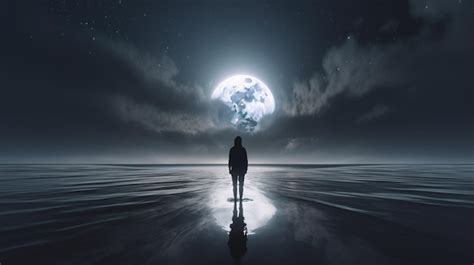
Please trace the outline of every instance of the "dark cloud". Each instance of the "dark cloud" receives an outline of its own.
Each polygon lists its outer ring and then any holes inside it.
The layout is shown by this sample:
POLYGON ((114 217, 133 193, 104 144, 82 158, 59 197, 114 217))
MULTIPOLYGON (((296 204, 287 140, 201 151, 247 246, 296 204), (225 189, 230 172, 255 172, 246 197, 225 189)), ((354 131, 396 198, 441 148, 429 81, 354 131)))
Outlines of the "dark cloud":
POLYGON ((285 147, 285 151, 292 152, 292 151, 301 150, 301 147, 305 146, 303 145, 314 144, 318 139, 315 137, 301 137, 299 138, 292 138, 288 139, 288 141, 285 147))
POLYGON ((345 44, 338 48, 331 49, 326 55, 323 60, 323 65, 324 73, 316 73, 307 81, 296 81, 293 86, 292 94, 290 94, 288 100, 285 105, 285 112, 291 116, 316 114, 330 103, 331 99, 337 96, 344 94, 355 97, 360 97, 367 93, 373 89, 383 87, 392 87, 404 82, 400 72, 403 71, 403 58, 397 57, 401 53, 396 46, 382 48, 376 47, 370 47, 364 48, 357 45, 355 41, 350 40, 345 44))
POLYGON ((205 132, 216 127, 212 119, 209 115, 183 112, 179 109, 172 112, 161 111, 152 105, 140 104, 126 98, 120 97, 118 96, 112 100, 112 102, 117 111, 117 114, 122 118, 124 122, 134 122, 146 128, 158 133, 165 132, 173 132, 195 134, 205 132))
MULTIPOLYGON (((392 42, 379 44, 367 43, 361 44, 352 38, 340 46, 330 49, 323 58, 322 65, 323 71, 314 73, 308 80, 296 81, 285 105, 285 112, 291 116, 318 114, 321 110, 330 105, 333 98, 339 96, 360 97, 376 89, 398 89, 400 94, 409 93, 409 89, 424 89, 429 99, 434 90, 443 90, 447 93, 457 93, 459 97, 468 92, 470 78, 465 71, 474 58, 472 47, 474 43, 472 28, 472 7, 456 3, 447 3, 443 1, 431 1, 427 2, 411 1, 411 11, 414 16, 419 16, 425 20, 425 27, 416 35, 409 38, 392 42), (446 80, 451 80, 452 84, 446 84, 446 80), (450 85, 443 88, 440 84, 450 85), (440 30, 441 25, 446 30, 440 30), (439 82, 438 85, 431 85, 439 82)), ((390 29, 395 30, 397 22, 390 20, 382 27, 386 30, 390 29)))
POLYGON ((372 110, 368 112, 361 115, 356 121, 358 123, 362 123, 369 122, 372 120, 379 118, 384 115, 390 110, 389 107, 388 107, 384 105, 375 105, 372 110))
POLYGON ((163 56, 159 59, 156 59, 152 56, 144 56, 135 50, 124 45, 111 44, 117 55, 125 60, 141 77, 144 82, 145 89, 151 91, 150 95, 146 97, 137 98, 127 93, 130 89, 118 92, 116 96, 111 96, 109 101, 121 121, 127 122, 133 122, 157 133, 166 132, 188 133, 193 134, 205 132, 216 127, 212 118, 210 104, 207 94, 201 86, 197 85, 188 85, 181 83, 176 79, 179 73, 179 70, 174 61, 168 56, 163 56))

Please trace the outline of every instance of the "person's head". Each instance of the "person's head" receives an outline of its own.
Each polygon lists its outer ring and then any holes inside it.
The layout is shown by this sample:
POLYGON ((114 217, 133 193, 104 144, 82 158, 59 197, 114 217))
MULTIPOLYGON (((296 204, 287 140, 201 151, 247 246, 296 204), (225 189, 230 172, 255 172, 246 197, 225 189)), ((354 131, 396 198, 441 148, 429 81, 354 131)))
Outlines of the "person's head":
POLYGON ((237 146, 242 146, 242 138, 239 136, 237 136, 234 140, 234 145, 237 146))

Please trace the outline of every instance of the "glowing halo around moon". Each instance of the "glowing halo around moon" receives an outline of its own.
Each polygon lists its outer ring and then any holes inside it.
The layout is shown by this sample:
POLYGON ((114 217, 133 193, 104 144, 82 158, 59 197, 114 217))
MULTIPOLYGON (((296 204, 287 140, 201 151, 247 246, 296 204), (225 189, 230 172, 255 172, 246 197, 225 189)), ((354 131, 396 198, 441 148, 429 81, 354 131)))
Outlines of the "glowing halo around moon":
POLYGON ((265 116, 271 114, 275 111, 275 101, 272 93, 266 84, 257 78, 250 75, 241 74, 229 77, 223 81, 216 87, 211 96, 211 99, 221 101, 225 107, 222 112, 225 119, 229 121, 235 128, 244 130, 250 132, 254 131, 257 127, 261 119, 265 116))

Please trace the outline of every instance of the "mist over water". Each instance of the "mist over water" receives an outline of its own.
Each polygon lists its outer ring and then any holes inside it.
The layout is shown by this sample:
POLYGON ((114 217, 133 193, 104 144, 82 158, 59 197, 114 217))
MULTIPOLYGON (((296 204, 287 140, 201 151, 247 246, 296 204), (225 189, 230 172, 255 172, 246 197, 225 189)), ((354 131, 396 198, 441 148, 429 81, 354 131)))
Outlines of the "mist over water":
MULTIPOLYGON (((1 165, 0 170, 0 260, 3 264, 137 264, 233 263, 228 244, 228 234, 233 214, 231 179, 225 166, 88 165, 1 165)), ((243 213, 249 233, 243 263, 254 264, 265 262, 285 264, 289 262, 331 264, 470 264, 474 257, 474 165, 340 165, 336 166, 251 166, 245 180, 243 213)))

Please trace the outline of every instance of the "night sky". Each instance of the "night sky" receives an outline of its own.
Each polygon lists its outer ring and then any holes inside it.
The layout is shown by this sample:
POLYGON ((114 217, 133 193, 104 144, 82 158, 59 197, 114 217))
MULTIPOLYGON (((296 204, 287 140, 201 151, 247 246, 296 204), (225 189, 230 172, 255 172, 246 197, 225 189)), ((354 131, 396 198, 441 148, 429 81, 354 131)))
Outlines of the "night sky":
POLYGON ((2 36, 0 43, 0 163, 224 163, 235 136, 241 135, 251 163, 474 163, 474 78, 474 1, 460 0, 432 1, 375 0, 365 1, 181 1, 76 0, 40 1, 5 1, 0 4, 2 36), (240 131, 221 123, 215 118, 217 110, 210 96, 215 87, 227 77, 241 73, 251 74, 266 83, 275 96, 276 111, 262 120, 262 127, 252 133, 240 131))

